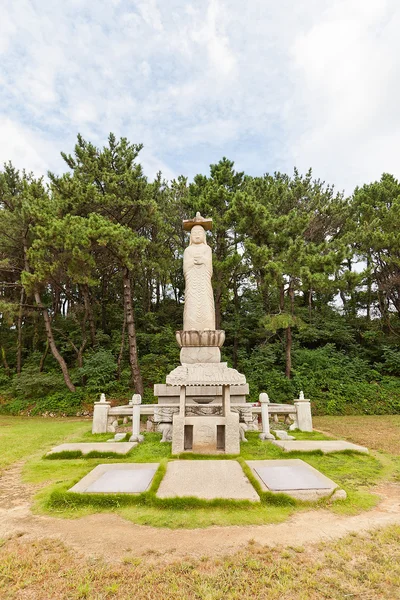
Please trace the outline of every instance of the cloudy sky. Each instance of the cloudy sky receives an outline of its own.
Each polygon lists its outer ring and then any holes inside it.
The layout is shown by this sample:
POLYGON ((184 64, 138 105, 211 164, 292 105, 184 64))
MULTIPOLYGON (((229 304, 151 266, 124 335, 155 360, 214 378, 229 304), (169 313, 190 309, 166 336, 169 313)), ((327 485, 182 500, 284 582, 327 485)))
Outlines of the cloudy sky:
POLYGON ((192 177, 197 172, 208 173, 208 165, 225 156, 235 161, 237 168, 254 175, 277 170, 291 172, 295 165, 303 171, 312 166, 315 175, 350 193, 355 185, 377 179, 384 170, 400 177, 399 145, 400 137, 400 4, 397 0, 197 0, 0 0, 0 163, 11 159, 17 167, 40 173, 65 169, 59 151, 71 152, 78 132, 98 146, 104 144, 110 131, 145 145, 141 160, 150 178, 161 168, 167 179, 182 174, 192 177))

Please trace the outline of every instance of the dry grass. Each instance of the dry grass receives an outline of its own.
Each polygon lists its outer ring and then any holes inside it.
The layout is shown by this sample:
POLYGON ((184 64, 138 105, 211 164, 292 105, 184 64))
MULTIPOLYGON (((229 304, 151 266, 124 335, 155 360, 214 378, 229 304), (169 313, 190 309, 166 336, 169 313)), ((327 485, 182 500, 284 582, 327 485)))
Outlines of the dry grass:
POLYGON ((107 563, 94 559, 83 559, 67 549, 60 543, 52 541, 25 543, 21 540, 8 540, 0 551, 0 595, 3 600, 26 599, 42 600, 79 599, 97 600, 129 598, 175 600, 241 600, 245 598, 291 600, 351 599, 368 600, 400 598, 400 527, 392 526, 363 536, 353 535, 335 542, 313 545, 306 548, 273 549, 251 544, 244 550, 228 558, 179 561, 174 563, 155 562, 154 556, 141 560, 130 554, 120 563, 107 563))
POLYGON ((371 449, 386 452, 395 455, 400 455, 400 415, 365 416, 321 416, 313 418, 313 423, 315 428, 339 438, 345 438, 359 444, 364 445, 371 449))

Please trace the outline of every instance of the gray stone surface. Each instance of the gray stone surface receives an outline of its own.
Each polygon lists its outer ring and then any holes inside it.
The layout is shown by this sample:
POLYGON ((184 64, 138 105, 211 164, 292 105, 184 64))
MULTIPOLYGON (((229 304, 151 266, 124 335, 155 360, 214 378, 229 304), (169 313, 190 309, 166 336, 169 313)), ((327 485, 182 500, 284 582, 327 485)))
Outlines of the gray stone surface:
POLYGON ((107 432, 108 413, 110 408, 110 403, 106 402, 104 394, 102 394, 100 402, 96 402, 94 405, 93 419, 92 426, 92 434, 103 433, 107 432))
POLYGON ((296 439, 292 436, 288 435, 287 431, 285 430, 274 430, 274 432, 280 441, 281 440, 293 440, 296 439))
POLYGON ((149 487, 158 468, 159 463, 122 463, 118 464, 103 464, 96 467, 80 481, 69 490, 70 492, 89 493, 141 493, 146 491, 149 487))
POLYGON ((177 461, 169 462, 166 474, 159 488, 157 495, 162 498, 173 497, 182 497, 193 496, 205 499, 223 498, 228 499, 246 499, 259 502, 259 497, 237 462, 232 460, 201 460, 199 461, 177 461))
POLYGON ((331 495, 338 488, 337 484, 315 469, 300 459, 291 459, 287 460, 273 460, 247 461, 248 464, 264 490, 276 493, 283 492, 293 497, 304 500, 315 500, 319 498, 331 495))
POLYGON ((346 450, 352 450, 365 453, 368 453, 368 448, 354 444, 353 443, 341 440, 296 440, 292 441, 288 440, 279 440, 272 442, 281 448, 286 452, 297 451, 305 452, 309 451, 320 450, 324 453, 336 452, 346 450))
POLYGON ((124 440, 126 436, 126 433, 116 433, 113 438, 115 442, 118 442, 124 440))
POLYGON ((294 401, 294 405, 296 408, 296 425, 300 431, 311 432, 313 431, 312 420, 311 407, 310 400, 304 399, 304 395, 305 394, 301 393, 299 399, 294 401))
POLYGON ((59 445, 53 448, 46 454, 51 454, 66 451, 75 451, 80 450, 83 454, 87 454, 93 451, 102 452, 112 452, 123 455, 127 453, 138 444, 136 443, 132 442, 114 442, 112 439, 111 442, 76 443, 67 443, 59 445))

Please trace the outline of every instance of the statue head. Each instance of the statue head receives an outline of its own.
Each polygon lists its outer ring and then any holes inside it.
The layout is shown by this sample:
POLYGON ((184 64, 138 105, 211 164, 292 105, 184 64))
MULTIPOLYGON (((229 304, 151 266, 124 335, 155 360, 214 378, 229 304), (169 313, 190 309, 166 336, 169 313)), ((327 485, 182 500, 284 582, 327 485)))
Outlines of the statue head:
POLYGON ((204 228, 200 225, 196 225, 191 228, 190 239, 190 245, 195 244, 206 244, 206 234, 204 228))

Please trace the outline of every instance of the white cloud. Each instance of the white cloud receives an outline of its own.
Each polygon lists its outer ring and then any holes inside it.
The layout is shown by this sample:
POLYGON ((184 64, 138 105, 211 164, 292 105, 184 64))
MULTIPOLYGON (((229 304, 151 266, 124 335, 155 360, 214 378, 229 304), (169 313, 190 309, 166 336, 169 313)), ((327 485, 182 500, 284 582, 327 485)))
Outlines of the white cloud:
POLYGON ((237 167, 255 175, 278 169, 291 171, 295 164, 303 170, 312 165, 315 174, 351 191, 353 185, 379 177, 382 171, 390 171, 400 177, 397 155, 399 128, 400 5, 394 0, 308 0, 304 2, 261 0, 167 0, 98 0, 95 4, 86 0, 15 0, 3 8, 0 23, 0 103, 1 109, 0 160, 12 159, 29 170, 63 169, 58 151, 71 151, 78 131, 98 145, 105 144, 109 130, 144 144, 143 162, 151 177, 160 167, 167 176, 207 171, 209 163, 225 155, 237 162, 237 167))
POLYGON ((395 155, 400 133, 400 121, 397 107, 400 99, 400 83, 397 75, 400 65, 400 40, 398 33, 400 22, 400 12, 395 3, 378 0, 347 0, 331 6, 311 28, 297 37, 293 44, 292 49, 297 76, 296 85, 300 95, 291 102, 291 116, 293 153, 298 164, 304 168, 312 165, 316 171, 350 191, 354 185, 376 178, 385 170, 400 174, 397 160, 395 155))

